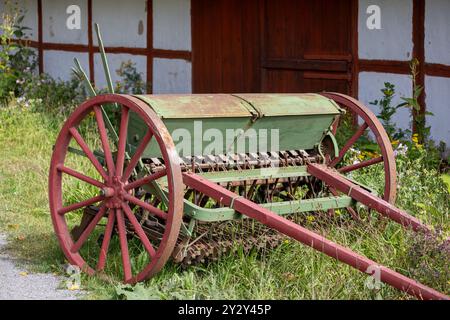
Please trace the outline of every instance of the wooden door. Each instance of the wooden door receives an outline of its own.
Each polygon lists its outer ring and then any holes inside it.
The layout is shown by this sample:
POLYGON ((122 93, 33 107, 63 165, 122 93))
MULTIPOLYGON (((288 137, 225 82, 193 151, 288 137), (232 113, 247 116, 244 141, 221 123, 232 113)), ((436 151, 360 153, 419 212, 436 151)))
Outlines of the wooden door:
POLYGON ((244 0, 192 0, 193 79, 193 92, 307 92, 334 91, 351 94, 353 81, 352 51, 355 43, 354 0, 244 0))

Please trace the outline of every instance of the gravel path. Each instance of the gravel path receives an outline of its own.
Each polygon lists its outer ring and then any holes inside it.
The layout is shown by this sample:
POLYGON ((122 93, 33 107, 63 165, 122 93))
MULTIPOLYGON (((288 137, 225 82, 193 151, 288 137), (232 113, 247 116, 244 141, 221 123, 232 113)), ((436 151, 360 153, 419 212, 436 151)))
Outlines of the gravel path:
POLYGON ((83 294, 78 291, 72 291, 58 288, 65 287, 65 283, 60 283, 65 279, 51 274, 34 273, 30 273, 23 267, 19 265, 17 260, 5 251, 6 237, 0 234, 0 300, 51 300, 73 300, 78 298, 83 294))

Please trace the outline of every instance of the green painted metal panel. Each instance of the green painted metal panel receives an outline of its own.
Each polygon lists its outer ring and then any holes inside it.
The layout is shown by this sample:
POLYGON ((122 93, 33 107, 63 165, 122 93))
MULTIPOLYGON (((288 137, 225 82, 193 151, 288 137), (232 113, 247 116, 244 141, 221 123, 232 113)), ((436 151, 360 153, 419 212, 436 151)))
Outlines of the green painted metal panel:
POLYGON ((250 118, 253 112, 252 108, 247 102, 232 95, 226 94, 194 94, 188 95, 167 94, 163 95, 137 95, 138 98, 146 102, 158 115, 161 119, 184 119, 215 118, 237 118, 241 117, 250 118))
POLYGON ((236 97, 239 97, 245 101, 258 111, 261 117, 283 116, 306 115, 339 115, 340 109, 334 101, 318 94, 309 93, 299 94, 280 94, 276 93, 274 94, 235 94, 236 97))
MULTIPOLYGON (((319 211, 324 211, 331 209, 345 208, 354 205, 354 200, 348 196, 340 196, 338 197, 330 197, 292 201, 288 201, 268 203, 259 204, 259 205, 280 215, 286 215, 296 213, 319 211)), ((184 206, 184 213, 188 216, 192 217, 197 220, 206 222, 225 221, 235 219, 247 218, 245 216, 228 207, 211 209, 199 207, 185 199, 184 206)))
POLYGON ((265 131, 269 133, 271 137, 278 135, 278 147, 274 146, 272 142, 270 145, 270 151, 285 150, 311 150, 320 142, 323 136, 331 125, 334 119, 334 115, 310 115, 304 116, 295 115, 291 116, 280 116, 264 117, 255 122, 251 128, 257 132, 265 131))
MULTIPOLYGON (((312 149, 318 144, 340 110, 331 100, 315 94, 246 94, 234 95, 218 94, 216 95, 138 95, 137 97, 147 103, 163 121, 171 134, 180 156, 189 156, 196 155, 261 152, 300 149, 308 150, 312 149)), ((140 119, 132 113, 128 134, 128 141, 131 146, 131 153, 145 134, 145 127, 140 119)), ((151 142, 144 153, 144 157, 159 157, 159 151, 155 141, 151 142)))

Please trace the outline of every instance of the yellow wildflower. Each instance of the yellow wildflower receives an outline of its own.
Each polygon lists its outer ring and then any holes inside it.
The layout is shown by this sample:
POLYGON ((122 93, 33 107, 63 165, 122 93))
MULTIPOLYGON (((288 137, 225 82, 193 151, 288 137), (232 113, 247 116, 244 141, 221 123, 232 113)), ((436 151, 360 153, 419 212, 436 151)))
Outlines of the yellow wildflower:
POLYGON ((68 290, 73 291, 80 290, 80 286, 77 284, 72 284, 69 288, 68 286, 68 290))

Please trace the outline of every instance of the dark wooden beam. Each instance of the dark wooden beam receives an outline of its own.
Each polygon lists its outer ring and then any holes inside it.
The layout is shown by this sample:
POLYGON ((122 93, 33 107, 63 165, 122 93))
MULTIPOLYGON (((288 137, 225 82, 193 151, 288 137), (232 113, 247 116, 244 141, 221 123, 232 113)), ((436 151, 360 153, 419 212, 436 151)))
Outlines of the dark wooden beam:
MULTIPOLYGON (((105 51, 108 53, 127 54, 138 55, 145 55, 150 54, 156 57, 171 59, 181 59, 185 60, 190 61, 192 57, 191 51, 179 50, 151 49, 149 51, 147 48, 125 47, 105 47, 105 51)), ((65 51, 74 52, 89 52, 90 48, 89 45, 58 43, 43 42, 41 46, 43 50, 65 51)), ((31 47, 36 48, 40 46, 38 41, 28 40, 20 40, 25 44, 31 47)), ((99 46, 92 46, 93 53, 99 52, 99 46)), ((17 40, 12 39, 13 42, 16 42, 17 40)))
POLYGON ((152 49, 153 55, 155 57, 173 59, 181 59, 189 61, 191 61, 192 57, 191 51, 177 50, 176 50, 154 49, 156 48, 152 49))
POLYGON ((359 61, 359 50, 358 29, 359 7, 359 0, 352 0, 351 9, 351 15, 352 19, 351 24, 351 31, 352 33, 350 38, 351 44, 352 61, 351 66, 351 71, 350 69, 351 74, 350 93, 354 98, 358 98, 359 88, 359 72, 360 68, 359 61))
MULTIPOLYGON (((95 73, 94 58, 93 37, 93 29, 92 8, 92 0, 88 0, 87 5, 87 15, 88 13, 87 21, 88 27, 87 25, 88 35, 88 44, 87 48, 89 64, 89 78, 92 83, 96 82, 95 81, 95 73)), ((79 48, 85 47, 80 45, 79 48)))
POLYGON ((426 63, 425 66, 425 74, 430 76, 445 77, 450 77, 450 66, 448 65, 438 64, 430 63, 426 63))
POLYGON ((410 72, 409 67, 409 62, 407 61, 380 60, 370 60, 361 59, 359 62, 359 71, 376 72, 388 73, 401 74, 407 74, 410 72))
MULTIPOLYGON (((413 58, 419 60, 418 73, 416 80, 416 84, 422 86, 423 88, 422 94, 419 96, 418 101, 421 107, 421 109, 417 112, 413 112, 414 116, 417 116, 417 114, 424 114, 426 109, 425 99, 426 95, 425 84, 425 49, 424 45, 425 39, 425 0, 414 0, 413 3, 413 58)), ((415 123, 413 120, 413 131, 416 132, 417 130, 415 123)))
POLYGON ((146 72, 146 77, 147 87, 148 93, 153 93, 153 57, 152 53, 153 43, 153 5, 153 1, 151 0, 146 1, 147 19, 147 28, 146 33, 147 50, 146 57, 147 61, 146 72))
POLYGON ((296 59, 271 59, 262 62, 262 67, 266 69, 278 69, 306 71, 321 71, 344 72, 348 71, 348 61, 324 60, 318 60, 296 59))
POLYGON ((38 0, 37 2, 38 28, 38 41, 36 47, 38 50, 38 61, 39 71, 40 73, 44 72, 43 55, 43 50, 42 46, 43 40, 43 15, 42 4, 42 0, 38 0))

